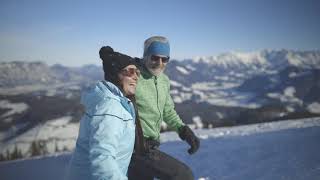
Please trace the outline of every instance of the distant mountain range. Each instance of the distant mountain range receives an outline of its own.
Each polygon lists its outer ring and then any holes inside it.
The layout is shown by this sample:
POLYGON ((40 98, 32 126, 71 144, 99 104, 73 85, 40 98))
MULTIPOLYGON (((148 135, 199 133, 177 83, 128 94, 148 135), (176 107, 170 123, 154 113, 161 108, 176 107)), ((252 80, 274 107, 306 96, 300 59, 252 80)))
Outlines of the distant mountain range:
MULTIPOLYGON (((265 50, 248 53, 233 52, 214 56, 182 60, 170 60, 165 72, 171 80, 171 94, 176 105, 177 110, 183 120, 187 123, 201 124, 205 127, 228 126, 278 120, 292 118, 298 118, 316 116, 320 115, 320 51, 265 50)), ((102 66, 88 65, 77 68, 72 68, 57 64, 50 67, 42 62, 1 62, 0 67, 0 137, 3 142, 9 141, 19 135, 27 132, 32 128, 51 120, 63 117, 70 117, 70 123, 79 121, 83 111, 79 102, 81 89, 103 78, 102 66)))
MULTIPOLYGON (((222 54, 217 56, 203 57, 181 61, 172 61, 168 67, 166 72, 172 81, 172 94, 178 108, 187 109, 184 104, 190 104, 193 108, 200 104, 207 107, 195 112, 202 112, 203 109, 211 109, 201 114, 210 114, 210 116, 201 115, 202 120, 210 121, 219 119, 223 121, 229 120, 233 122, 242 123, 255 122, 278 119, 288 116, 303 116, 310 113, 316 113, 320 111, 319 105, 320 99, 319 91, 320 85, 320 51, 302 51, 280 50, 264 50, 250 53, 238 53, 234 52, 222 54)), ((197 113, 190 113, 193 111, 184 112, 185 118, 197 116, 197 113)))
POLYGON ((25 62, 17 61, 15 62, 10 62, 0 63, 0 88, 6 88, 17 87, 25 85, 50 85, 68 82, 84 83, 90 83, 91 81, 101 79, 102 70, 100 67, 93 65, 88 65, 78 68, 74 68, 66 67, 62 65, 58 64, 50 66, 42 62, 25 62))

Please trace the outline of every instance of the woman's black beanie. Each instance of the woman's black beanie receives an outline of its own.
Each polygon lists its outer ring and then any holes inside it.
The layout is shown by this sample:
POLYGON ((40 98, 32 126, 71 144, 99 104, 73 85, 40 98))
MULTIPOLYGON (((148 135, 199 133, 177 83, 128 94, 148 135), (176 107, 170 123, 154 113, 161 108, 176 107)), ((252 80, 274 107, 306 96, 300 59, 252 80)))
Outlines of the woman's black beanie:
POLYGON ((116 86, 118 83, 118 73, 124 68, 129 65, 137 65, 135 59, 127 55, 116 52, 109 46, 104 46, 100 49, 99 53, 100 57, 103 62, 103 64, 104 76, 105 80, 109 81, 115 84, 116 86))

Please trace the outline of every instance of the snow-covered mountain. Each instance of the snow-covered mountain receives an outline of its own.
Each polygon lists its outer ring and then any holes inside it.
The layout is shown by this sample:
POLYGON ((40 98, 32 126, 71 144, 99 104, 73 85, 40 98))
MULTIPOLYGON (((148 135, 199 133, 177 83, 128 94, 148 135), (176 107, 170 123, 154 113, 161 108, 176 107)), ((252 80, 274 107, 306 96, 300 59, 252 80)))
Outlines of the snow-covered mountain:
POLYGON ((53 85, 68 82, 87 83, 93 80, 100 78, 102 73, 102 69, 94 65, 86 65, 82 67, 76 68, 72 68, 63 66, 58 64, 50 66, 42 62, 26 62, 17 61, 13 62, 6 62, 0 63, 0 88, 3 89, 22 86, 27 85, 53 85))
POLYGON ((52 75, 50 71, 50 67, 45 64, 41 62, 23 63, 25 62, 9 62, 7 63, 1 63, 0 66, 0 87, 4 88, 7 87, 13 87, 21 85, 30 84, 40 83, 43 84, 55 83, 55 79, 53 75, 52 75))
MULTIPOLYGON (((264 119, 280 118, 289 114, 295 113, 298 114, 306 111, 311 104, 319 104, 320 101, 318 93, 320 86, 320 51, 302 51, 280 50, 265 50, 248 53, 231 52, 216 56, 202 57, 181 61, 172 61, 166 72, 170 78, 172 89, 171 93, 178 109, 186 109, 185 104, 192 106, 197 106, 206 104, 207 108, 213 110, 210 112, 206 112, 211 118, 218 119, 230 120, 231 116, 239 116, 240 113, 243 118, 251 119, 257 117, 264 119), (239 109, 239 107, 245 108, 248 110, 239 109), (265 112, 263 116, 261 117, 261 112, 265 112)), ((185 111, 183 117, 194 117, 198 115, 190 111, 185 111)), ((206 117, 201 114, 201 119, 207 121, 206 117)))
POLYGON ((213 81, 218 82, 228 81, 236 83, 240 83, 247 79, 257 75, 270 75, 279 73, 289 67, 293 67, 297 69, 320 69, 320 51, 300 51, 278 50, 264 50, 248 53, 234 52, 222 54, 217 56, 199 57, 182 61, 173 62, 174 65, 167 71, 173 80, 188 85, 191 83, 200 82, 209 82, 213 81))
POLYGON ((224 53, 217 56, 201 57, 196 57, 190 61, 197 63, 203 63, 211 65, 220 68, 224 68, 228 70, 233 69, 233 70, 237 69, 240 70, 245 68, 248 69, 256 69, 257 71, 270 70, 280 70, 288 66, 293 66, 303 68, 311 68, 311 69, 315 68, 320 69, 319 61, 320 55, 319 51, 299 51, 287 50, 284 49, 280 50, 265 50, 246 53, 244 52, 234 52, 224 53))
MULTIPOLYGON (((320 51, 265 50, 247 53, 234 52, 222 54, 217 56, 201 57, 179 61, 174 59, 170 61, 165 72, 171 79, 171 94, 176 105, 176 109, 185 123, 192 123, 197 127, 208 127, 229 126, 279 120, 291 118, 297 118, 319 116, 320 112, 320 57, 320 51)), ((68 126, 78 122, 83 112, 82 108, 79 102, 81 88, 104 78, 101 66, 91 65, 75 68, 66 67, 62 65, 49 66, 41 62, 28 63, 24 62, 7 62, 0 65, 0 142, 14 142, 21 135, 48 124, 63 123, 68 126)), ((64 148, 60 142, 55 146, 59 149, 64 148)), ((52 138, 50 142, 56 142, 52 138)))

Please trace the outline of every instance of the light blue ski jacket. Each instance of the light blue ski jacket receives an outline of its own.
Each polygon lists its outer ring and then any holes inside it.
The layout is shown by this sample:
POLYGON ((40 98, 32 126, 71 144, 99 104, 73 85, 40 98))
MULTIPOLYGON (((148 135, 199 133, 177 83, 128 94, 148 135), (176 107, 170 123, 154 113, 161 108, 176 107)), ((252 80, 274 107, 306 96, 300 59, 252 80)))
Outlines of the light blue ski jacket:
POLYGON ((135 112, 131 101, 123 96, 122 92, 112 83, 105 81, 101 81, 87 91, 82 95, 81 102, 85 107, 85 113, 80 122, 80 128, 75 150, 72 156, 68 173, 66 179, 73 180, 127 180, 127 173, 128 167, 131 157, 133 151, 135 134, 135 112))

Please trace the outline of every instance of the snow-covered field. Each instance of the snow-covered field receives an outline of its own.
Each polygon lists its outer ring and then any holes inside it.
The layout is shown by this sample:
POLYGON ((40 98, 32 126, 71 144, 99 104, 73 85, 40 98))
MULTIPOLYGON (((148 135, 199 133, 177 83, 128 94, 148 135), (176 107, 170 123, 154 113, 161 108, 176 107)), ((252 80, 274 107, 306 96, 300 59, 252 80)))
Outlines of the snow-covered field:
POLYGON ((26 111, 28 109, 28 105, 24 103, 11 103, 8 101, 4 100, 0 100, 0 109, 10 109, 9 111, 1 115, 0 118, 4 120, 1 120, 6 123, 8 123, 12 121, 12 117, 11 119, 10 116, 16 113, 20 113, 26 111))
MULTIPOLYGON (((319 141, 320 137, 320 118, 311 118, 309 119, 293 120, 269 123, 251 125, 228 128, 222 128, 202 130, 196 130, 197 135, 201 138, 201 147, 195 155, 189 156, 186 151, 188 147, 184 142, 180 141, 175 133, 164 133, 161 135, 162 143, 161 149, 166 152, 183 161, 191 167, 195 175, 196 179, 201 180, 302 180, 318 180, 320 176, 320 145, 319 141)), ((5 162, 0 162, 0 169, 1 179, 6 180, 30 179, 31 180, 55 180, 62 179, 67 167, 70 157, 70 153, 66 153, 30 159, 5 162)))
POLYGON ((199 96, 199 102, 207 102, 210 104, 219 106, 236 107, 257 108, 262 105, 255 103, 250 103, 248 102, 254 98, 254 93, 247 93, 239 92, 235 89, 242 84, 244 80, 235 79, 230 79, 226 76, 221 77, 217 76, 216 78, 220 83, 214 82, 201 82, 192 84, 191 87, 186 87, 179 83, 174 81, 170 81, 172 88, 171 92, 173 99, 175 103, 181 103, 185 101, 190 100, 193 95, 199 96), (179 91, 175 88, 181 88, 183 91, 179 91))
POLYGON ((2 140, 11 135, 14 134, 14 130, 4 133, 0 133, 0 151, 3 155, 8 149, 11 153, 16 146, 21 152, 25 156, 31 155, 30 148, 33 141, 46 141, 47 151, 52 154, 56 149, 63 150, 63 149, 72 150, 74 146, 78 133, 79 127, 79 123, 70 123, 72 116, 67 116, 59 118, 50 120, 44 123, 38 125, 22 134, 15 137, 8 141, 4 142, 2 140))

